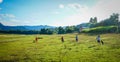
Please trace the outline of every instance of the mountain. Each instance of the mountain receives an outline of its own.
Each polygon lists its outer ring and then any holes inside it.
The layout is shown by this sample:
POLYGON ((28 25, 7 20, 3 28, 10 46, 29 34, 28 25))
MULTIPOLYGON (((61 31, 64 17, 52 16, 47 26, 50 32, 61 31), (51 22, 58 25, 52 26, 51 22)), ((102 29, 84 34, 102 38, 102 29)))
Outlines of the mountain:
POLYGON ((4 27, 4 26, 1 22, 0 24, 0 29, 1 31, 4 27))
POLYGON ((15 30, 19 30, 28 31, 33 30, 37 31, 43 28, 56 28, 53 26, 44 25, 34 26, 6 26, 1 23, 0 24, 0 30, 4 30, 2 31, 6 30, 4 31, 15 30))
POLYGON ((0 27, 4 26, 1 22, 0 24, 0 27))

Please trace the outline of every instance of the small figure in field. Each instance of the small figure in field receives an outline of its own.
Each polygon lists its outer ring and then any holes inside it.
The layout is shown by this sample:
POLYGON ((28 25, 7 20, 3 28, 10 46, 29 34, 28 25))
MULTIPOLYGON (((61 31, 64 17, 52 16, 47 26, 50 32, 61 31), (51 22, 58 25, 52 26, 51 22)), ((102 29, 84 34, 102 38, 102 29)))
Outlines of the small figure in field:
POLYGON ((38 43, 38 39, 39 39, 36 35, 35 40, 33 40, 33 43, 38 43))
POLYGON ((100 42, 100 35, 98 35, 96 39, 99 44, 100 42))
POLYGON ((38 37, 36 37, 35 40, 36 43, 38 43, 38 37))
POLYGON ((103 39, 102 41, 99 34, 97 37, 98 38, 96 38, 98 43, 102 43, 102 46, 104 44, 103 39))
POLYGON ((64 41, 64 37, 62 35, 61 40, 63 43, 64 41))
POLYGON ((76 42, 78 42, 78 35, 76 35, 76 36, 75 39, 76 37, 76 42))
POLYGON ((40 39, 44 39, 41 37, 37 37, 36 35, 35 40, 33 40, 33 43, 38 43, 39 38, 40 39))

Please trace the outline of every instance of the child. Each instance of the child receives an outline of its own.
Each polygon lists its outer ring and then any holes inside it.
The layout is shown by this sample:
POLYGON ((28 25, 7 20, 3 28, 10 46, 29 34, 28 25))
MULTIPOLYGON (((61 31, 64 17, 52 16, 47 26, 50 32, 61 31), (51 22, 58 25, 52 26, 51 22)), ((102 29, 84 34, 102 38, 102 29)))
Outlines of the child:
POLYGON ((35 38, 35 40, 33 40, 33 43, 37 43, 38 39, 37 35, 35 38))
POLYGON ((64 39, 62 35, 61 40, 63 43, 64 41, 64 39))
POLYGON ((96 39, 99 44, 100 42, 100 35, 98 35, 96 39))
POLYGON ((76 36, 75 39, 76 37, 76 42, 78 42, 78 35, 76 35, 76 36))
POLYGON ((38 37, 35 38, 36 44, 38 40, 38 37))

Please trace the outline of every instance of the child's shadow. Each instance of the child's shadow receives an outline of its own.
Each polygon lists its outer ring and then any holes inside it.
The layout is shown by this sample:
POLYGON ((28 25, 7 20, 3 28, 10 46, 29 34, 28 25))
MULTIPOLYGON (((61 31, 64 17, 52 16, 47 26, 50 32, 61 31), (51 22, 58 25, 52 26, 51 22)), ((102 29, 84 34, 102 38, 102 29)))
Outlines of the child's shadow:
POLYGON ((93 46, 89 46, 88 48, 92 48, 97 46, 95 45, 91 45, 93 46))

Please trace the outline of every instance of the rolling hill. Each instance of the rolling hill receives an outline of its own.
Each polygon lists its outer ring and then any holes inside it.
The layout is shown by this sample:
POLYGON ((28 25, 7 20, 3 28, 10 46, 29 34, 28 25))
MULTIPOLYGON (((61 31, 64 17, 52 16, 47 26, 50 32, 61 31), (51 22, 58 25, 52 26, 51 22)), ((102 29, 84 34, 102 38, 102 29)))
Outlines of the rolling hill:
POLYGON ((4 31, 13 30, 21 30, 28 31, 33 30, 37 31, 43 28, 56 28, 53 26, 44 25, 32 26, 6 26, 1 23, 0 24, 0 30, 6 30, 4 31))

